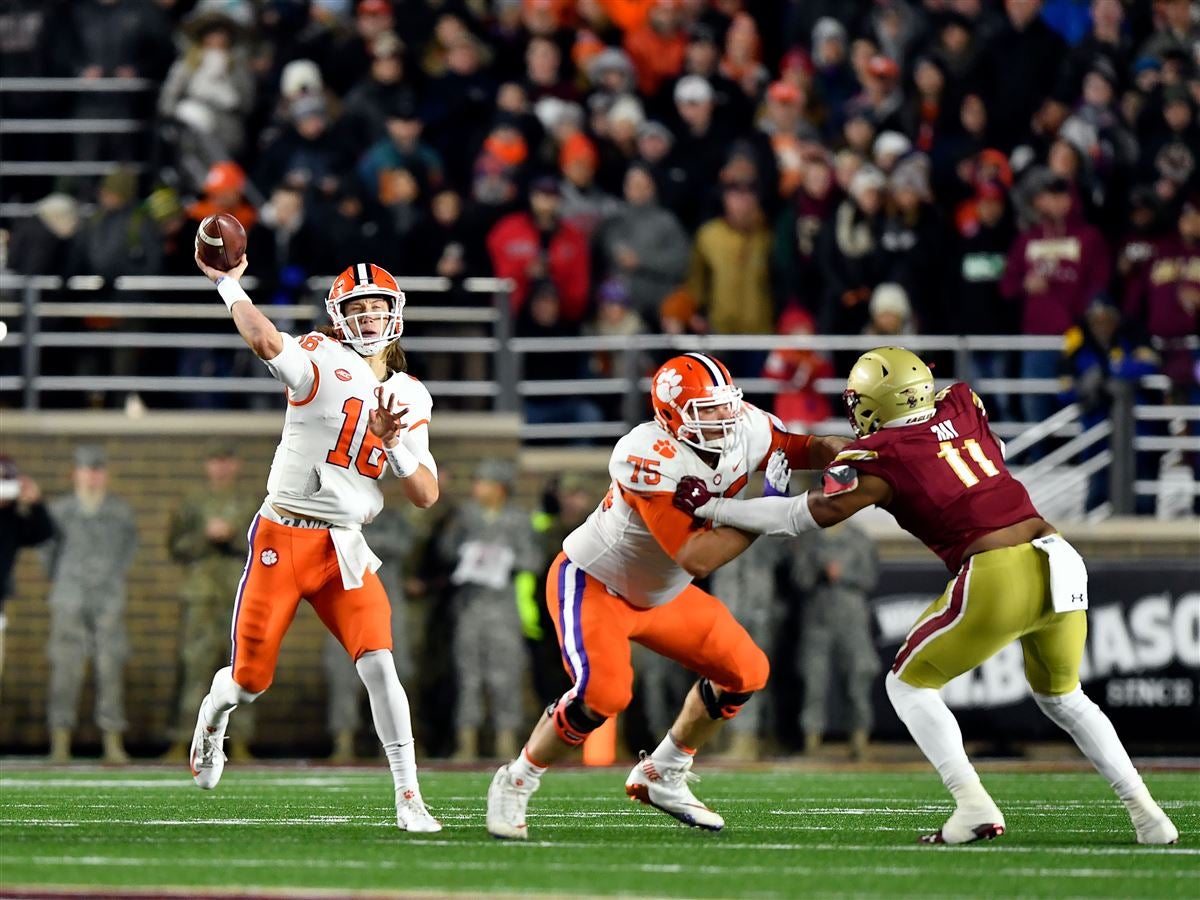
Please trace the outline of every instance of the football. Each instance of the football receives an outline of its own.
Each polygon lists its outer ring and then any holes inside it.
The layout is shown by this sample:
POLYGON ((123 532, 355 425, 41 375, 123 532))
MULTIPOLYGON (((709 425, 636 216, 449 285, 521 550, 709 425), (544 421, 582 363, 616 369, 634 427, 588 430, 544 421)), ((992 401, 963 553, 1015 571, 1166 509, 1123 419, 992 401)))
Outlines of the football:
POLYGON ((196 236, 196 246, 200 259, 208 266, 223 271, 228 271, 234 268, 245 252, 247 244, 246 232, 238 219, 226 212, 206 217, 199 225, 196 236))

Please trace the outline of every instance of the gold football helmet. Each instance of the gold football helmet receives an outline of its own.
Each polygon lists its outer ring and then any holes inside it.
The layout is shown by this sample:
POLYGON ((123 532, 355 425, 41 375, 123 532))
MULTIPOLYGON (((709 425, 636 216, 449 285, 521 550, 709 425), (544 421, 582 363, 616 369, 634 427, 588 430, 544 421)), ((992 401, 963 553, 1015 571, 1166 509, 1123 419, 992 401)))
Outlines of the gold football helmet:
POLYGON ((873 433, 888 423, 933 410, 935 403, 934 379, 930 369, 915 353, 899 347, 880 347, 864 353, 852 367, 843 396, 849 418, 856 435, 860 437, 873 433))

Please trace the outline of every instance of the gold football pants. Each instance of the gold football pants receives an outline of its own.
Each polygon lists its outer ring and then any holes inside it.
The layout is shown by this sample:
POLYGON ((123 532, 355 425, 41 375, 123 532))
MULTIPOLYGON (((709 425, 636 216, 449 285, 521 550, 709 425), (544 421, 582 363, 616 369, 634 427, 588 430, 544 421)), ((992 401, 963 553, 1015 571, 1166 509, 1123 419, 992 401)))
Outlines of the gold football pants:
POLYGON ((904 682, 916 687, 939 689, 952 679, 978 666, 1017 638, 1023 647, 1026 677, 1034 693, 1059 696, 1075 689, 1087 631, 1086 612, 1054 613, 1051 600, 1048 557, 1029 543, 1017 546, 979 553, 968 559, 943 593, 917 620, 896 656, 891 670, 904 682))

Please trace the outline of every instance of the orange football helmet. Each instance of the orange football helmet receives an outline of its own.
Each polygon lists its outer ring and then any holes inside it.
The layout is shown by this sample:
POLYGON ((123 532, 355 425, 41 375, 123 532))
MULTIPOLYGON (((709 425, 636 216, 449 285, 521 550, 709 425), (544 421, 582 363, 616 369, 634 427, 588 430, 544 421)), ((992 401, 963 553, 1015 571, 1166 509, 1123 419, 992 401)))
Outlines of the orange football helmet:
POLYGON ((341 340, 364 356, 372 356, 381 351, 403 334, 402 313, 406 298, 391 274, 381 267, 366 262, 347 267, 334 281, 325 300, 327 313, 341 340), (385 312, 360 313, 347 317, 342 314, 342 307, 348 300, 380 297, 390 300, 389 310, 385 312), (384 324, 379 334, 365 337, 361 334, 363 321, 383 315, 384 324))
POLYGON ((722 452, 738 436, 742 419, 742 390, 734 385, 732 377, 723 363, 713 357, 699 353, 688 353, 670 359, 659 368, 652 381, 651 398, 656 422, 680 441, 699 450, 722 452), (719 418, 701 418, 700 409, 727 406, 730 410, 719 418))

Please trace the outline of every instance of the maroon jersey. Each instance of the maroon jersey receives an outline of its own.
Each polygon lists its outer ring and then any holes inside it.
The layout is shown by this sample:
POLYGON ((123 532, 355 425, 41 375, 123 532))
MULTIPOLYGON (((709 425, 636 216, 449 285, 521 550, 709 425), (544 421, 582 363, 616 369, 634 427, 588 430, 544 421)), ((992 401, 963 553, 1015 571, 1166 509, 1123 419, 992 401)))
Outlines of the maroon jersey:
POLYGON ((839 466, 849 466, 861 473, 877 476, 889 484, 894 494, 886 508, 904 528, 932 549, 953 572, 959 570, 966 547, 989 532, 1038 516, 1026 490, 1007 470, 999 446, 991 433, 982 404, 966 384, 957 383, 938 394, 934 418, 923 423, 883 429, 849 444, 834 460, 825 479, 827 490, 836 491, 846 480, 835 471, 839 466))

